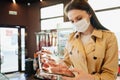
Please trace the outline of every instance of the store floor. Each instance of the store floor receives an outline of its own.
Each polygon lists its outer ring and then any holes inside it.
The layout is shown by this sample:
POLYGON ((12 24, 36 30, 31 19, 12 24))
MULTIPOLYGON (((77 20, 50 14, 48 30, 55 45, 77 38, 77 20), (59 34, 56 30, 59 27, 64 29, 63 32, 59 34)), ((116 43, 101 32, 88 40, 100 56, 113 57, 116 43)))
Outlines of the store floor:
MULTIPOLYGON (((38 80, 40 79, 35 79, 34 76, 35 75, 28 76, 30 77, 25 77, 25 74, 23 73, 15 72, 17 73, 8 74, 4 75, 9 78, 9 80, 38 80)), ((120 80, 120 76, 119 77, 118 75, 117 80, 120 80)))

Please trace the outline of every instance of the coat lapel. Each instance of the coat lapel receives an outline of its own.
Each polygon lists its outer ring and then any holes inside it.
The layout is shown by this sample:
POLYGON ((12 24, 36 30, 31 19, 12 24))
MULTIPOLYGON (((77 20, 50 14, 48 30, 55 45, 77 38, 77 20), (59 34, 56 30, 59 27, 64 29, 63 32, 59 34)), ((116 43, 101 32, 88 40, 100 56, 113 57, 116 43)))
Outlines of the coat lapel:
MULTIPOLYGON (((105 45, 103 45, 103 42, 99 41, 101 40, 96 40, 96 46, 95 44, 96 47, 94 55, 95 57, 99 57, 103 58, 104 56, 105 55, 100 53, 105 53, 105 45)), ((104 43, 104 44, 105 44, 106 43, 104 43)))
POLYGON ((87 55, 94 51, 95 51, 95 42, 92 38, 89 43, 86 45, 84 47, 87 55))
POLYGON ((76 48, 78 51, 78 53, 82 53, 84 56, 85 58, 85 53, 86 55, 83 44, 80 38, 80 35, 77 39, 76 37, 73 44, 75 49, 76 48))

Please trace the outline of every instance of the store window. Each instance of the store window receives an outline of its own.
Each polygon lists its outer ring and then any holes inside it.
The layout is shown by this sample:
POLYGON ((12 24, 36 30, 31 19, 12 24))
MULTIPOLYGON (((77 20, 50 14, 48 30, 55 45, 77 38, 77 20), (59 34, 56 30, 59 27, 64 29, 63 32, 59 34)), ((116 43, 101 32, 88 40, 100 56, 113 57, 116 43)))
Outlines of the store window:
POLYGON ((41 23, 40 21, 41 25, 41 30, 47 30, 56 29, 56 25, 59 23, 62 23, 64 20, 63 15, 64 17, 63 12, 63 3, 55 5, 54 5, 42 8, 41 8, 40 12, 41 10, 41 21, 40 19, 41 23))
POLYGON ((96 14, 100 22, 106 27, 112 31, 116 33, 116 32, 120 32, 120 30, 118 28, 120 25, 119 20, 120 22, 120 9, 115 9, 113 10, 104 11, 100 12, 96 12, 96 14))

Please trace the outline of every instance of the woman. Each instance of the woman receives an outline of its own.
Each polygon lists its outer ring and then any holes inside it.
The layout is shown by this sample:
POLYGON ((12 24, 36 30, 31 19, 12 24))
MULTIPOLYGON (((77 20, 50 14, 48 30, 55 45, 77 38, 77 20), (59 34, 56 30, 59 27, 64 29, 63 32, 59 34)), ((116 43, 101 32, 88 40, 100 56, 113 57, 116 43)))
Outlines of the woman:
MULTIPOLYGON (((116 80, 118 69, 118 47, 117 43, 116 36, 106 28, 100 24, 100 23, 95 15, 94 11, 92 9, 88 3, 84 0, 75 0, 68 3, 65 8, 65 13, 70 21, 72 22, 76 30, 77 31, 70 34, 70 35, 67 43, 65 49, 64 63, 69 67, 73 67, 74 68, 70 70, 75 74, 75 77, 71 78, 72 77, 67 77, 63 76, 62 79, 63 80, 116 80)), ((49 65, 55 68, 57 68, 57 66, 55 67, 51 65, 49 65)), ((61 66, 60 68, 62 68, 61 66)))

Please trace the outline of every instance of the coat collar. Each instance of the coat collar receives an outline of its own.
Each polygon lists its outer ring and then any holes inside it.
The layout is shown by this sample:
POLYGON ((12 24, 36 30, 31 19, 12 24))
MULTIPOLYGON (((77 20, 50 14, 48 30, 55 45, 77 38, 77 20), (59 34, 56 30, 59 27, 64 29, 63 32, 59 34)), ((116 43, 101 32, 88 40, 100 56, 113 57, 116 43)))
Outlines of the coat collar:
MULTIPOLYGON (((94 29, 91 35, 92 36, 100 38, 102 38, 102 30, 100 30, 94 29)), ((77 32, 74 32, 75 36, 74 34, 74 38, 77 38, 78 36, 81 37, 79 35, 81 34, 77 32)))
POLYGON ((100 38, 102 38, 102 30, 100 30, 94 29, 92 33, 92 36, 100 38))

